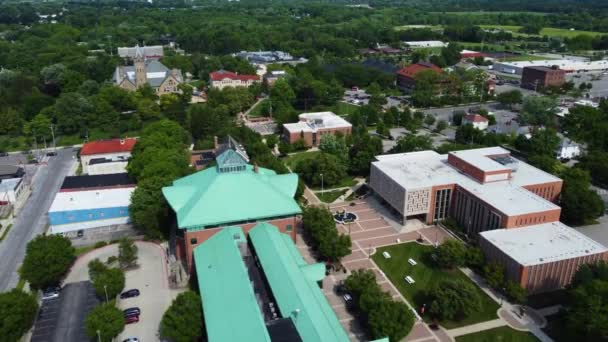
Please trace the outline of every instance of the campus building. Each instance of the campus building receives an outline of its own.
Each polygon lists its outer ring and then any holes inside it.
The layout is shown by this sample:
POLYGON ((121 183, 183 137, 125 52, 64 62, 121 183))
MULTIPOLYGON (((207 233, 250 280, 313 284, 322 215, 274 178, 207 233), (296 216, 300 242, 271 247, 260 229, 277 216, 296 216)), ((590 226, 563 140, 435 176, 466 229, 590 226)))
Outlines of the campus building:
POLYGON ((5 179, 0 179, 0 206, 8 205, 9 204, 14 204, 18 200, 19 200, 24 191, 24 183, 23 178, 7 178, 5 179))
POLYGON ((226 87, 247 87, 256 83, 261 82, 260 76, 256 75, 239 74, 237 73, 224 70, 221 70, 209 73, 210 85, 211 88, 222 89, 226 87))
POLYGON ((470 124, 475 128, 479 130, 483 130, 487 129, 489 124, 489 120, 483 116, 479 114, 467 114, 469 115, 465 115, 462 119, 462 123, 463 125, 470 124))
POLYGON ((560 87, 566 82, 565 77, 566 72, 556 66, 549 67, 543 66, 530 66, 528 67, 524 67, 522 73, 521 87, 537 91, 536 90, 540 87, 547 87, 551 86, 560 87))
POLYGON ((168 68, 155 58, 150 59, 146 57, 146 53, 142 47, 136 46, 132 66, 117 66, 113 76, 113 83, 119 87, 129 91, 134 91, 147 84, 153 89, 158 96, 165 94, 181 92, 178 87, 184 80, 181 70, 168 68))
POLYGON ((349 136, 352 132, 352 124, 332 112, 317 112, 313 113, 306 113, 298 115, 300 122, 284 124, 284 137, 287 142, 292 143, 303 139, 307 147, 318 146, 323 135, 330 134, 334 135, 338 133, 349 136))
POLYGON ((128 209, 130 202, 131 196, 135 188, 134 186, 117 188, 87 190, 79 191, 66 191, 57 193, 53 202, 48 212, 50 226, 49 231, 50 234, 62 234, 68 237, 76 236, 78 231, 89 231, 93 229, 116 230, 130 223, 129 211, 128 209))
POLYGON ((559 60, 541 60, 527 61, 505 62, 494 63, 490 68, 499 72, 521 75, 525 67, 537 67, 541 66, 550 68, 556 66, 567 73, 574 72, 601 71, 608 70, 608 60, 588 61, 579 61, 564 59, 559 60))
POLYGON ((188 270, 192 271, 192 257, 194 248, 207 240, 227 226, 239 225, 246 233, 259 222, 267 222, 275 226, 295 239, 295 234, 301 212, 301 208, 294 199, 298 184, 298 176, 292 173, 278 175, 272 170, 250 165, 245 157, 233 149, 227 149, 216 157, 217 165, 176 180, 172 185, 162 189, 165 198, 175 213, 179 230, 177 239, 176 256, 185 262, 188 270))
POLYGON ((579 267, 584 264, 596 263, 602 260, 608 261, 608 249, 600 244, 571 228, 559 222, 552 222, 521 228, 516 230, 502 229, 487 231, 480 233, 480 246, 488 259, 498 262, 504 266, 506 279, 516 282, 533 294, 563 288, 569 284, 579 267))
POLYGON ((194 260, 204 314, 206 334, 209 342, 244 341, 269 342, 273 341, 308 342, 349 342, 348 336, 320 288, 322 281, 325 276, 325 267, 323 263, 307 264, 301 256, 290 235, 282 233, 277 227, 267 223, 260 223, 247 230, 240 226, 226 227, 194 249, 194 260))
POLYGON ((561 179, 513 158, 507 150, 499 147, 450 152, 446 155, 441 155, 433 151, 426 151, 376 156, 377 160, 371 164, 370 183, 371 188, 402 217, 404 222, 410 218, 417 218, 429 224, 442 220, 449 216, 457 220, 469 235, 475 235, 481 231, 502 228, 516 228, 559 220, 561 208, 553 203, 558 199, 562 185, 561 179))
POLYGON ((397 71, 397 86, 402 90, 406 92, 412 92, 415 87, 416 83, 416 77, 420 72, 424 71, 429 70, 433 71, 437 73, 441 73, 444 71, 437 66, 431 63, 427 62, 421 62, 417 63, 411 64, 397 71))
POLYGON ((22 178, 25 174, 24 168, 19 166, 13 165, 0 165, 0 179, 22 178))
POLYGON ((131 47, 117 47, 118 54, 121 58, 125 58, 134 59, 139 51, 143 54, 144 58, 149 59, 161 59, 164 55, 163 45, 145 46, 145 45, 141 47, 138 45, 131 47))
POLYGON ((93 141, 84 144, 80 152, 80 157, 83 174, 93 175, 108 174, 124 173, 133 148, 136 142, 136 138, 128 138, 124 139, 114 139, 93 141))

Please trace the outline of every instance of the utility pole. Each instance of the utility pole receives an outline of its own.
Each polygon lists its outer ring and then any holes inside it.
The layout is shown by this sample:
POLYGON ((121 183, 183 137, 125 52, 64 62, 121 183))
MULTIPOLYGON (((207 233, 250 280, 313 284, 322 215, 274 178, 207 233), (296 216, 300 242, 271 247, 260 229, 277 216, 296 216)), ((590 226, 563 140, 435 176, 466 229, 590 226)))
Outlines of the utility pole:
POLYGON ((101 339, 100 330, 95 331, 97 332, 98 340, 98 342, 101 342, 101 339))
POLYGON ((50 126, 53 142, 53 149, 55 152, 56 148, 56 144, 54 132, 54 127, 52 123, 50 126))

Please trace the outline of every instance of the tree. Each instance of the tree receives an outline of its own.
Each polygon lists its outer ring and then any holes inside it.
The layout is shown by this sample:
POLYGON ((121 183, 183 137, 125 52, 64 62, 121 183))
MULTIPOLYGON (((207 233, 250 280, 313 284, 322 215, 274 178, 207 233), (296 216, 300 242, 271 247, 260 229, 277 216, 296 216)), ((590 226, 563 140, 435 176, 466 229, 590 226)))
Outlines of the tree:
POLYGON ((532 21, 530 21, 523 25, 519 31, 523 33, 534 35, 538 35, 542 29, 543 25, 542 21, 536 20, 532 21))
POLYGON ((483 253, 480 248, 476 247, 470 247, 466 249, 465 258, 465 262, 466 266, 467 266, 474 269, 480 269, 484 263, 485 261, 485 257, 483 253))
POLYGON ((596 279, 585 285, 579 286, 570 292, 570 298, 569 303, 571 303, 566 319, 567 327, 578 340, 587 341, 600 341, 608 339, 608 281, 604 281, 596 279))
POLYGON ((525 304, 527 297, 527 291, 518 283, 511 281, 507 281, 505 288, 505 293, 508 299, 513 302, 517 304, 525 304))
POLYGON ((339 234, 332 215, 327 209, 319 207, 309 207, 304 210, 303 217, 303 226, 306 233, 311 237, 314 248, 318 249, 320 256, 331 261, 338 261, 343 257, 351 253, 351 240, 349 235, 339 234))
POLYGON ((439 120, 436 125, 435 131, 440 133, 441 132, 447 128, 448 126, 447 122, 444 120, 439 120))
POLYGON ((595 182, 600 183, 598 184, 608 185, 608 152, 603 151, 593 150, 594 151, 589 151, 586 155, 582 157, 580 163, 581 167, 589 171, 591 176, 595 182))
POLYGON ((197 340, 201 337, 202 333, 201 325, 203 324, 203 314, 201 306, 201 300, 198 294, 192 291, 187 291, 179 294, 173 301, 171 305, 164 314, 160 323, 159 332, 162 338, 175 342, 189 342, 197 340))
POLYGON ((576 225, 582 225, 590 222, 603 214, 604 210, 604 204, 600 196, 595 192, 590 189, 590 177, 588 172, 579 168, 566 168, 561 175, 563 182, 563 188, 561 193, 560 202, 562 210, 560 219, 567 224, 576 225))
POLYGON ((122 311, 116 307, 114 302, 104 303, 94 308, 88 315, 85 320, 85 331, 87 336, 91 339, 99 338, 100 341, 111 341, 124 330, 124 315, 122 311))
POLYGON ((125 276, 123 270, 116 268, 109 268, 101 263, 99 260, 95 259, 89 263, 89 274, 92 281, 97 297, 106 299, 106 294, 108 300, 113 299, 119 294, 121 293, 124 288, 125 282, 125 276))
POLYGON ((36 298, 32 295, 18 289, 14 289, 8 292, 0 293, 0 340, 5 341, 19 341, 22 336, 29 330, 33 323, 38 309, 38 304, 36 298))
POLYGON ((119 252, 118 259, 119 263, 122 268, 128 268, 133 267, 137 265, 138 254, 138 248, 135 244, 134 241, 126 238, 120 240, 118 248, 119 248, 119 252))
POLYGON ((482 144, 484 139, 484 132, 476 128, 471 124, 466 124, 458 127, 456 131, 455 138, 455 142, 462 144, 482 144))
POLYGON ((436 261, 439 266, 445 268, 450 268, 463 266, 465 263, 466 254, 467 250, 463 243, 456 240, 451 239, 444 242, 436 249, 435 254, 437 256, 436 261))
POLYGON ((172 179, 166 177, 158 176, 144 179, 138 182, 138 186, 134 191, 131 197, 131 202, 129 206, 129 214, 135 226, 143 231, 147 236, 154 237, 161 237, 169 232, 165 229, 168 218, 168 207, 161 191, 162 187, 171 185, 172 179))
POLYGON ((557 149, 560 143, 560 139, 555 129, 549 128, 543 129, 537 129, 533 130, 531 138, 529 140, 527 153, 528 152, 533 155, 537 155, 554 156, 557 149))
POLYGON ((434 124, 436 120, 434 116, 431 114, 427 114, 425 117, 424 121, 425 125, 429 126, 429 127, 433 125, 434 124))
POLYGON ((414 317, 408 306, 404 303, 391 300, 385 300, 380 302, 377 308, 369 312, 368 319, 368 324, 370 328, 371 334, 375 339, 380 339, 386 337, 391 341, 399 341, 409 333, 414 323, 414 317))
POLYGON ((414 102, 417 107, 428 107, 436 102, 436 96, 438 92, 438 85, 441 77, 436 71, 432 70, 425 70, 420 72, 416 76, 416 85, 412 93, 412 98, 414 102))
POLYGON ((319 145, 319 149, 323 152, 333 155, 340 159, 342 162, 346 162, 348 158, 348 148, 345 141, 344 137, 331 134, 326 134, 321 137, 319 145))
POLYGON ((351 174, 365 176, 369 175, 370 164, 376 156, 382 153, 382 141, 377 137, 373 137, 366 133, 353 137, 353 143, 349 151, 349 169, 351 174))
POLYGON ((75 257, 75 250, 72 246, 70 240, 60 235, 40 235, 28 243, 26 250, 26 254, 21 269, 21 276, 30 283, 31 288, 40 289, 52 285, 58 284, 61 279, 69 269, 75 257))
POLYGON ((341 181, 346 177, 346 168, 342 161, 334 155, 322 152, 314 158, 304 159, 297 164, 294 171, 300 175, 309 186, 321 186, 323 180, 323 185, 327 188, 339 183, 341 181))
POLYGON ((429 297, 432 301, 428 312, 433 316, 442 319, 452 320, 457 319, 461 319, 470 315, 481 308, 481 299, 475 286, 471 282, 459 279, 451 279, 442 281, 433 288, 429 293, 429 297))
POLYGON ((422 135, 418 136, 413 134, 409 134, 399 138, 396 145, 391 149, 390 153, 399 153, 419 151, 429 150, 432 149, 432 141, 430 137, 426 135, 422 135))
POLYGON ((529 96, 524 99, 522 111, 519 117, 523 122, 531 125, 544 126, 554 125, 553 124, 555 117, 556 109, 558 104, 555 98, 543 96, 529 96))
POLYGON ((492 287, 498 289, 504 284, 505 277, 504 274, 504 267, 496 262, 491 262, 483 267, 483 272, 486 282, 492 287))

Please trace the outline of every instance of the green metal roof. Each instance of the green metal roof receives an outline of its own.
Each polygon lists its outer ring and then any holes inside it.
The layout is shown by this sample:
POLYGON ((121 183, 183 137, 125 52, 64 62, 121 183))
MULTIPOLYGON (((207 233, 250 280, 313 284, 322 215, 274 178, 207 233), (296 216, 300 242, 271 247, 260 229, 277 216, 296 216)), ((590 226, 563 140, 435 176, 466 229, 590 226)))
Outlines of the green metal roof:
POLYGON ((283 317, 291 317, 301 338, 305 342, 346 342, 350 340, 315 280, 319 275, 320 266, 309 265, 304 261, 292 240, 288 235, 280 233, 277 227, 267 223, 260 223, 248 232, 258 258, 263 269, 279 309, 283 317))
POLYGON ((162 189, 164 195, 171 207, 176 212, 178 227, 185 229, 195 229, 238 222, 252 221, 276 217, 293 215, 301 213, 301 209, 294 198, 298 183, 298 176, 294 173, 278 175, 272 170, 260 168, 256 174, 251 165, 246 165, 246 170, 239 172, 218 172, 216 168, 206 169, 174 181, 173 185, 162 189))
POLYGON ((248 273, 239 251, 238 243, 247 243, 241 227, 226 227, 206 241, 194 249, 195 264, 204 314, 206 330, 209 342, 240 341, 249 341, 258 342, 271 341, 260 310, 255 297, 248 273))

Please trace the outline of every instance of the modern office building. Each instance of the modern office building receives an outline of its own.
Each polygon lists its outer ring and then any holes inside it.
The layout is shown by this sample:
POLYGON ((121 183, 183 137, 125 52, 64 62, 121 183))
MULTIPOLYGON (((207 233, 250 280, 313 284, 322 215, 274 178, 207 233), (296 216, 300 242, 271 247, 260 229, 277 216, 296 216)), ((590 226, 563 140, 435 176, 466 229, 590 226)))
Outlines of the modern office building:
POLYGON ((100 189, 80 191, 69 191, 57 193, 48 213, 50 224, 49 234, 63 234, 69 237, 74 236, 79 231, 83 231, 98 228, 107 228, 111 229, 128 224, 130 220, 128 207, 130 203, 131 195, 135 188, 134 186, 109 189, 100 189))
POLYGON ((107 174, 124 173, 133 148, 136 142, 136 138, 128 138, 124 139, 114 139, 93 141, 85 143, 80 151, 80 155, 82 170, 83 174, 94 175, 107 174))
POLYGON ((284 130, 284 137, 287 142, 292 143, 303 139, 307 147, 318 146, 322 136, 326 134, 335 134, 339 133, 343 135, 350 135, 352 132, 352 124, 332 112, 317 112, 313 113, 306 113, 298 115, 300 121, 293 123, 283 124, 284 130))
POLYGON ((505 73, 522 75, 524 67, 536 67, 540 66, 549 68, 556 66, 566 72, 576 72, 597 71, 608 70, 608 60, 588 61, 577 61, 565 59, 560 60, 539 60, 529 61, 501 62, 495 63, 490 67, 493 70, 505 73))
POLYGON ((246 233, 259 222, 269 222, 288 234, 295 240, 295 234, 301 212, 301 208, 294 199, 298 184, 298 176, 292 173, 279 175, 272 170, 249 165, 243 155, 232 149, 227 149, 216 157, 217 165, 176 180, 172 186, 164 187, 162 191, 167 201, 175 213, 179 229, 177 241, 177 257, 185 261, 188 270, 192 271, 192 256, 194 248, 221 231, 223 227, 238 225, 246 233))
POLYGON ((377 156, 377 161, 372 162, 370 176, 370 187, 402 217, 404 222, 408 219, 415 217, 429 224, 442 220, 449 216, 457 220, 469 234, 474 235, 481 231, 502 228, 515 228, 559 220, 561 208, 554 204, 561 192, 562 180, 512 157, 508 151, 499 147, 450 152, 446 155, 441 155, 433 151, 426 151, 377 156))
POLYGON ((523 68, 522 75, 521 86, 528 89, 535 90, 545 87, 553 86, 558 87, 562 86, 566 81, 565 77, 566 71, 558 68, 557 66, 548 67, 544 66, 531 66, 523 68))
POLYGON ((267 223, 259 223, 252 228, 247 236, 243 227, 227 227, 193 250, 205 321, 206 334, 209 342, 239 341, 342 342, 350 341, 348 336, 321 290, 320 285, 325 275, 325 267, 323 263, 307 264, 301 256, 290 235, 281 233, 277 227, 267 223))
POLYGON ((549 291, 565 287, 571 282, 574 275, 580 266, 584 264, 596 263, 602 260, 608 261, 608 249, 600 244, 571 228, 559 222, 552 222, 513 230, 503 229, 481 232, 479 241, 481 247, 488 259, 496 261, 504 266, 506 278, 519 284, 530 293, 535 293, 549 291))

